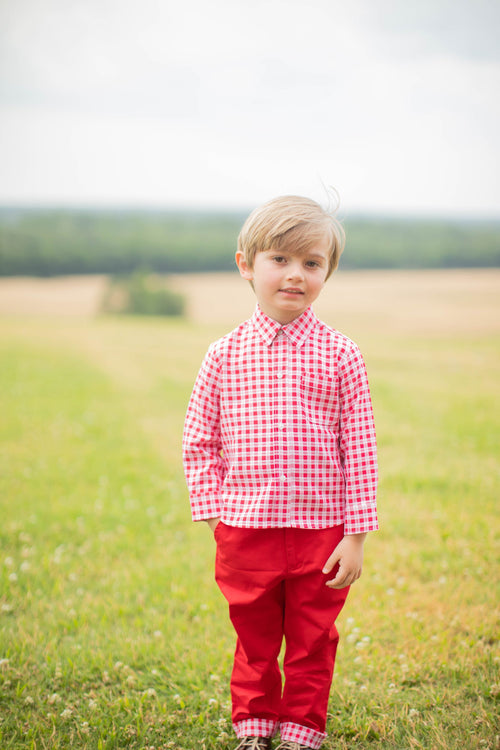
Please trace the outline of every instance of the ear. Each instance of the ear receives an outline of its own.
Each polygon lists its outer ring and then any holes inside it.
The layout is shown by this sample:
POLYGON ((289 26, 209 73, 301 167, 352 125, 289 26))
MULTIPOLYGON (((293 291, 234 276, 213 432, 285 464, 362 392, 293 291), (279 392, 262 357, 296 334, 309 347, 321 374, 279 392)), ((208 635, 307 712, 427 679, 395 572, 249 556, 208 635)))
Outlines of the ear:
POLYGON ((235 257, 236 263, 238 267, 240 274, 245 280, 252 281, 253 279, 253 271, 248 265, 241 251, 237 251, 235 257))

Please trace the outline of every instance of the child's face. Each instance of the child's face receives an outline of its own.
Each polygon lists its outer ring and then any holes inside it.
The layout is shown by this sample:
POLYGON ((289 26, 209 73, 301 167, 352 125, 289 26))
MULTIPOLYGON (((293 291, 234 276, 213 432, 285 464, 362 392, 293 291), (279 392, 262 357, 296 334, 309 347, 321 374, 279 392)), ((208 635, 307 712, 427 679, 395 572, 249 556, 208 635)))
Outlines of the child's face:
POLYGON ((284 326, 301 315, 318 296, 326 280, 329 268, 330 248, 329 238, 325 237, 302 253, 294 253, 285 249, 258 252, 255 257, 253 268, 249 267, 240 251, 236 255, 236 261, 242 277, 252 282, 259 305, 264 313, 284 326))

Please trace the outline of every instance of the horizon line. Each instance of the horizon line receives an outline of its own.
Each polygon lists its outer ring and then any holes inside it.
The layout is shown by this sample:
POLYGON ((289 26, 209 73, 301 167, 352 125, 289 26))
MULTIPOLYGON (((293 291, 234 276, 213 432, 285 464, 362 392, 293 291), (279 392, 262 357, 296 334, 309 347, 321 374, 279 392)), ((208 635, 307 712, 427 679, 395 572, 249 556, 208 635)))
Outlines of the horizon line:
MULTIPOLYGON (((144 202, 138 203, 123 202, 61 201, 0 201, 0 212, 9 211, 88 211, 98 213, 110 212, 147 213, 217 214, 224 215, 249 214, 255 206, 247 205, 199 204, 188 205, 184 204, 144 202)), ((449 221, 465 223, 481 221, 488 222, 500 222, 500 212, 486 211, 472 211, 468 214, 451 212, 444 209, 439 211, 421 210, 416 211, 397 209, 356 208, 348 212, 344 210, 338 212, 339 218, 404 220, 439 221, 449 221)))

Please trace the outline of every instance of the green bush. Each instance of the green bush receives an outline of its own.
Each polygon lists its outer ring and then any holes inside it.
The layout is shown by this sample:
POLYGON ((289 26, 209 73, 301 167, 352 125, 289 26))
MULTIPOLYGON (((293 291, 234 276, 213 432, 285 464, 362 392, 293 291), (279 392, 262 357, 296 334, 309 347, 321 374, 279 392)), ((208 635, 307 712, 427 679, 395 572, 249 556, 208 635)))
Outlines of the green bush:
POLYGON ((127 277, 116 277, 111 280, 102 304, 102 311, 121 314, 180 317, 185 314, 185 300, 182 295, 169 289, 156 278, 149 275, 143 271, 139 271, 127 277))

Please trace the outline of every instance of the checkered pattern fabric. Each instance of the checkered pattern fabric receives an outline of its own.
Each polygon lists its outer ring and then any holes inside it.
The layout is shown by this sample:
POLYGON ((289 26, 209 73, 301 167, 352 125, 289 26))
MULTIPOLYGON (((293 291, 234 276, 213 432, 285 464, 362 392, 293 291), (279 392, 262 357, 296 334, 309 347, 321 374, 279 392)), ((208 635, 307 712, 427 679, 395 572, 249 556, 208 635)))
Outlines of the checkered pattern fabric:
POLYGON ((318 750, 321 746, 326 737, 326 734, 322 734, 310 728, 291 723, 283 723, 280 728, 281 739, 284 747, 288 750, 296 750, 298 746, 318 750), (287 749, 287 742, 291 743, 287 749))
POLYGON ((252 736, 267 737, 272 738, 276 733, 279 726, 278 722, 269 719, 255 718, 251 718, 234 724, 233 727, 238 738, 243 738, 252 736))
POLYGON ((210 347, 197 377, 186 416, 183 444, 185 471, 190 493, 193 521, 219 516, 228 525, 247 528, 292 527, 315 529, 332 527, 344 523, 346 535, 378 529, 376 506, 377 465, 375 430, 369 389, 364 362, 357 346, 349 339, 317 319, 311 308, 285 327, 270 319, 257 307, 253 317, 210 347))
POLYGON ((289 722, 284 723, 280 725, 276 722, 271 720, 254 718, 242 721, 233 725, 237 737, 241 738, 258 736, 271 738, 279 731, 283 745, 287 747, 286 743, 292 743, 317 750, 322 744, 326 737, 326 733, 321 733, 307 727, 289 722))

